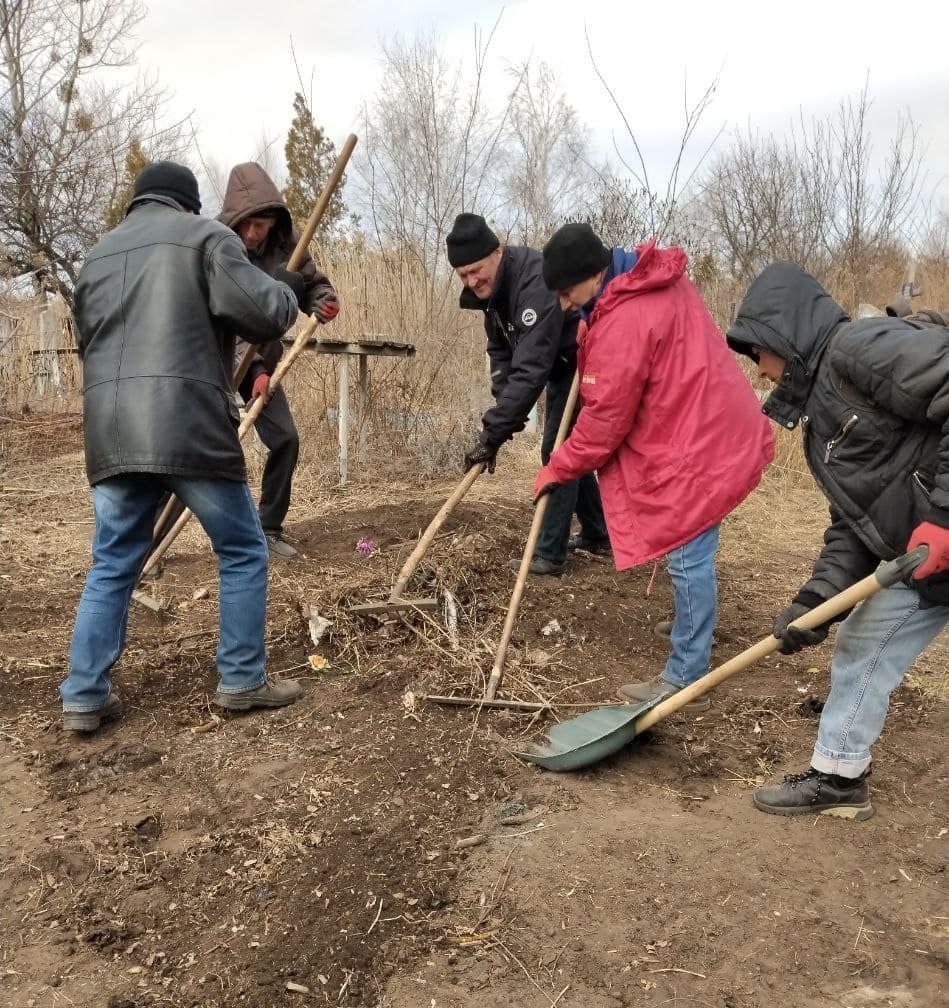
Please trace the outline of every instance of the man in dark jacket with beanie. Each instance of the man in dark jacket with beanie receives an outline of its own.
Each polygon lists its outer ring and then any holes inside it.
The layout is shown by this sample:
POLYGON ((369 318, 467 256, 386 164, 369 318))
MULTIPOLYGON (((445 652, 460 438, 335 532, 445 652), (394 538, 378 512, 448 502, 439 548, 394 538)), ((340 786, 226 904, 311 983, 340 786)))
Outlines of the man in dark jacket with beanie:
POLYGON ((881 563, 925 543, 929 548, 928 558, 907 582, 882 591, 854 609, 837 630, 831 670, 831 689, 823 710, 810 768, 754 793, 754 803, 761 811, 785 815, 820 813, 860 820, 872 815, 867 779, 871 763, 870 749, 882 731, 890 696, 914 661, 949 622, 949 329, 906 319, 883 317, 852 321, 821 285, 793 263, 781 262, 767 267, 751 286, 727 335, 732 349, 755 360, 761 374, 776 385, 762 410, 775 422, 791 430, 801 423, 806 461, 830 506, 831 521, 811 578, 775 620, 774 631, 787 655, 825 640, 830 627, 808 630, 789 626, 798 617, 872 572, 881 563))
MULTIPOLYGON (((482 216, 464 212, 457 217, 446 242, 448 260, 463 284, 460 307, 484 312, 494 405, 484 414, 477 442, 464 456, 465 469, 484 462, 492 472, 499 447, 525 427, 531 410, 546 387, 546 415, 540 455, 545 464, 550 456, 576 368, 576 314, 565 315, 542 279, 542 254, 527 247, 503 247, 482 216)), ((559 487, 551 496, 530 569, 533 574, 561 574, 566 566, 568 550, 578 548, 598 553, 609 552, 609 541, 596 478, 590 474, 559 487), (580 523, 579 535, 570 539, 570 525, 575 511, 580 523)))
POLYGON ((302 690, 295 681, 270 682, 264 674, 264 628, 267 588, 267 547, 247 483, 244 459, 237 435, 239 418, 230 390, 233 361, 233 332, 257 344, 279 339, 299 313, 294 288, 302 287, 299 275, 282 272, 274 280, 251 265, 237 236, 222 224, 196 216, 200 208, 197 182, 187 167, 160 161, 139 173, 126 219, 90 251, 76 283, 74 315, 83 367, 85 461, 94 507, 93 562, 80 601, 71 643, 69 673, 61 688, 66 730, 95 731, 103 719, 121 713, 121 703, 111 688, 111 669, 123 651, 131 596, 151 541, 157 504, 170 491, 195 513, 212 542, 220 567, 220 640, 216 659, 220 679, 214 702, 231 710, 282 706, 296 700, 302 690))

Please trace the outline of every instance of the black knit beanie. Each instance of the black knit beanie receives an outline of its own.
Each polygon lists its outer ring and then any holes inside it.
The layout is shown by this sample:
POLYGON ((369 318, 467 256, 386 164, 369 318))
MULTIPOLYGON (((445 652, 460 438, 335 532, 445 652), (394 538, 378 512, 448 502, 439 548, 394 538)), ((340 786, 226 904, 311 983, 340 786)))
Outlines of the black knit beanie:
POLYGON ((482 216, 471 213, 461 213, 456 217, 452 230, 446 238, 447 258, 453 269, 466 266, 485 258, 500 246, 499 238, 488 226, 482 216))
POLYGON ((569 223, 558 229, 543 248, 543 275, 547 288, 553 291, 562 291, 594 276, 610 264, 613 255, 587 223, 569 223))
POLYGON ((173 199, 185 209, 196 213, 200 211, 201 205, 197 179, 188 168, 170 161, 160 161, 150 164, 140 171, 135 180, 133 192, 133 201, 149 194, 160 195, 173 199))

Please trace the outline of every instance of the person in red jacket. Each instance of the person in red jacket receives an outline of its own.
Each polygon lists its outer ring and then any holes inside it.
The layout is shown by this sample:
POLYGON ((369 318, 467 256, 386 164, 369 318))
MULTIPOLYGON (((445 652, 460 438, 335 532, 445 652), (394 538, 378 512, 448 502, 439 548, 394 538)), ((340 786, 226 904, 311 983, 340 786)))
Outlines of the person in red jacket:
MULTIPOLYGON (((774 454, 774 441, 756 396, 738 366, 694 285, 685 275, 687 259, 681 248, 658 248, 653 240, 631 252, 607 249, 588 224, 572 223, 559 228, 544 248, 544 282, 558 294, 563 309, 577 308, 587 323, 587 333, 578 337, 581 409, 569 437, 536 476, 535 500, 554 487, 596 470, 617 570, 627 569, 666 556, 673 584, 675 609, 669 658, 659 678, 621 686, 620 697, 631 703, 666 698, 707 673, 717 612, 716 554, 721 521, 751 493, 774 454)), ((708 697, 701 697, 687 708, 694 711, 708 708, 708 697)))

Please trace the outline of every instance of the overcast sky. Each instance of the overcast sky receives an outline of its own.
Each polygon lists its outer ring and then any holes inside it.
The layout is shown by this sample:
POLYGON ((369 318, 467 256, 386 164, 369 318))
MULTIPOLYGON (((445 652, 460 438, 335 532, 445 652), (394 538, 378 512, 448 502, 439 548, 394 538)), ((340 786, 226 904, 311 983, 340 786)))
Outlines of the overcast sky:
POLYGON ((281 151, 297 80, 290 54, 291 35, 304 78, 314 73, 314 116, 338 145, 349 131, 358 132, 359 108, 373 98, 381 78, 380 42, 394 35, 434 31, 449 57, 470 66, 476 27, 487 33, 501 15, 489 58, 488 81, 499 102, 507 84, 506 67, 529 59, 549 63, 605 153, 622 125, 589 61, 583 35, 586 23, 597 62, 638 134, 647 162, 660 177, 681 134, 683 84, 696 97, 718 73, 721 84, 692 150, 695 157, 723 124, 731 128, 750 124, 779 132, 801 111, 824 115, 844 96, 858 93, 869 75, 874 133, 881 152, 901 110, 911 112, 926 139, 928 180, 944 206, 949 200, 949 4, 932 0, 900 5, 892 0, 798 0, 788 3, 675 0, 667 3, 603 0, 587 4, 554 0, 508 2, 429 0, 275 0, 152 0, 142 31, 141 64, 156 71, 173 93, 176 114, 193 114, 203 155, 226 167, 252 157, 262 134, 278 138, 281 151))

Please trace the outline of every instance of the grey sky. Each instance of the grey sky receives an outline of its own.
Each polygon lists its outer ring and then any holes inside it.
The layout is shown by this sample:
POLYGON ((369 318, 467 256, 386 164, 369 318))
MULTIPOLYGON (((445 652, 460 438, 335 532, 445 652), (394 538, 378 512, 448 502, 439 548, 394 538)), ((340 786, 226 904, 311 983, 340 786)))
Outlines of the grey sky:
POLYGON ((720 86, 692 150, 696 156, 721 125, 752 125, 780 132, 799 112, 824 114, 844 96, 858 92, 869 75, 877 146, 882 151, 899 111, 910 110, 928 143, 927 170, 931 186, 941 181, 940 202, 949 199, 949 61, 932 57, 920 38, 945 39, 949 33, 949 4, 927 0, 901 8, 890 0, 798 0, 794 4, 681 0, 666 4, 603 0, 587 5, 561 0, 524 0, 506 4, 476 0, 452 4, 443 0, 356 0, 346 3, 323 0, 153 0, 142 33, 141 61, 175 92, 173 109, 181 115, 193 111, 203 155, 225 166, 251 157, 263 132, 283 143, 297 81, 288 46, 291 35, 305 80, 314 71, 314 114, 337 144, 357 126, 360 106, 372 98, 380 82, 379 41, 397 32, 406 36, 433 29, 449 57, 470 66, 476 25, 486 33, 501 14, 487 69, 489 93, 500 102, 508 83, 505 67, 530 59, 551 65, 605 153, 622 124, 593 72, 583 38, 585 16, 596 59, 637 132, 658 184, 681 132, 683 81, 694 97, 720 72, 720 86))

